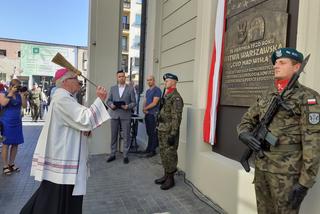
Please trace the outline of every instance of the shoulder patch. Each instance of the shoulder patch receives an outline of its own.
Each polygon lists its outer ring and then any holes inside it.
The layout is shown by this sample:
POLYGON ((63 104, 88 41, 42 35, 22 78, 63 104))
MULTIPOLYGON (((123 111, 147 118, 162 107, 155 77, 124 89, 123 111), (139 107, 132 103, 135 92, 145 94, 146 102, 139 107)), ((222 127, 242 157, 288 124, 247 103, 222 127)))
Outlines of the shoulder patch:
POLYGON ((313 125, 319 124, 320 120, 320 114, 318 113, 309 113, 309 122, 312 126, 313 125))
POLYGON ((183 102, 181 98, 182 97, 176 97, 175 100, 176 109, 179 111, 182 111, 183 107, 183 102))

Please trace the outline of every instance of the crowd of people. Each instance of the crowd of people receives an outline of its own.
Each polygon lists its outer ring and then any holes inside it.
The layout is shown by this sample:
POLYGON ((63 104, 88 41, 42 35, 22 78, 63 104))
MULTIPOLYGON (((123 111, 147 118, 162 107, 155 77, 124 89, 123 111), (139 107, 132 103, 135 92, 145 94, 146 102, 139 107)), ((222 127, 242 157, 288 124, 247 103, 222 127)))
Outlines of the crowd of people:
POLYGON ((52 91, 43 90, 37 83, 34 83, 32 89, 28 90, 27 86, 22 86, 21 81, 17 79, 12 79, 7 85, 3 80, 0 84, 0 138, 1 152, 3 164, 3 175, 10 175, 14 172, 19 172, 20 168, 15 165, 15 159, 18 149, 18 145, 24 143, 22 128, 22 118, 26 115, 31 115, 33 121, 37 123, 38 119, 43 120, 45 114, 48 110, 48 101, 51 95, 47 93, 52 91))
MULTIPOLYGON (((300 206, 308 191, 314 183, 320 163, 320 148, 319 144, 320 116, 319 94, 297 82, 291 83, 292 78, 297 72, 301 72, 301 66, 304 61, 303 54, 292 48, 282 48, 275 51, 271 56, 271 60, 274 66, 274 83, 268 91, 260 96, 257 101, 246 112, 237 128, 240 140, 253 152, 260 154, 255 157, 255 175, 254 182, 258 209, 258 213, 299 213, 300 206), (279 107, 268 124, 266 136, 272 136, 276 144, 266 146, 265 142, 257 140, 256 131, 264 117, 275 97, 279 99, 279 107), (292 84, 290 90, 286 91, 288 84, 292 84), (283 91, 287 92, 279 97, 283 91)), ((50 98, 50 107, 33 156, 31 174, 37 180, 41 182, 40 186, 21 211, 22 214, 39 213, 82 213, 82 205, 83 197, 86 193, 87 169, 87 157, 88 153, 87 140, 91 135, 91 131, 98 127, 104 122, 110 119, 111 123, 111 153, 106 161, 111 164, 116 159, 119 136, 123 139, 123 164, 129 164, 129 158, 128 154, 131 146, 130 124, 134 110, 137 105, 135 88, 131 84, 127 84, 125 72, 121 70, 116 72, 117 84, 111 87, 108 94, 104 87, 96 86, 96 98, 92 105, 85 107, 79 103, 76 96, 81 90, 81 85, 76 74, 62 67, 55 74, 55 84, 54 93, 50 98)), ((154 183, 160 185, 160 189, 165 190, 171 189, 175 184, 174 176, 177 169, 180 126, 184 104, 183 100, 177 89, 178 77, 170 72, 163 75, 164 89, 163 93, 155 83, 155 77, 151 75, 147 76, 147 83, 149 87, 146 91, 142 106, 148 138, 148 144, 143 157, 149 158, 156 155, 158 146, 164 172, 162 177, 155 179, 154 183)), ((19 80, 12 80, 9 86, 0 93, 2 132, 3 148, 2 146, 3 172, 6 176, 20 170, 15 163, 18 145, 24 142, 22 130, 21 107, 27 107, 27 100, 38 107, 33 110, 33 120, 37 121, 42 98, 40 90, 35 83, 31 91, 22 91, 19 80)))
MULTIPOLYGON (((131 83, 127 83, 125 72, 121 70, 116 73, 117 84, 111 87, 108 94, 104 87, 98 86, 96 90, 97 98, 90 107, 83 106, 79 100, 78 95, 83 92, 83 88, 75 73, 64 68, 58 70, 55 74, 53 87, 49 88, 49 96, 35 82, 30 90, 22 87, 19 80, 13 79, 8 87, 1 85, 0 98, 1 110, 0 121, 2 125, 1 139, 2 143, 3 175, 9 175, 20 170, 15 161, 19 144, 24 143, 22 128, 22 121, 23 113, 31 114, 32 121, 36 122, 43 119, 43 115, 46 111, 46 119, 34 153, 31 174, 37 180, 41 182, 40 187, 22 209, 20 213, 39 213, 48 212, 48 207, 52 208, 52 213, 81 213, 83 196, 86 192, 87 166, 87 138, 91 136, 91 131, 107 120, 111 119, 111 153, 106 162, 111 162, 116 159, 117 145, 120 137, 124 140, 123 153, 123 164, 129 164, 128 154, 131 146, 132 135, 131 130, 131 123, 132 115, 137 112, 137 88, 131 83), (66 136, 61 141, 57 142, 57 136, 60 140, 62 135, 66 136), (66 145, 70 145, 65 150, 59 150, 66 145), (48 109, 48 105, 55 106, 48 109), (60 197, 62 192, 64 196, 60 197), (60 163, 52 163, 56 161, 60 163)), ((158 145, 164 168, 165 174, 163 178, 154 180, 156 184, 161 184, 161 189, 165 190, 174 187, 173 175, 177 166, 177 152, 179 137, 179 126, 181 121, 183 102, 175 87, 178 80, 177 76, 168 73, 163 78, 165 82, 166 90, 162 96, 160 88, 156 86, 154 76, 150 75, 147 80, 149 88, 143 103, 143 109, 148 137, 148 144, 143 157, 149 158, 155 156, 158 145), (169 139, 158 138, 158 132, 161 136, 166 135, 169 139)))

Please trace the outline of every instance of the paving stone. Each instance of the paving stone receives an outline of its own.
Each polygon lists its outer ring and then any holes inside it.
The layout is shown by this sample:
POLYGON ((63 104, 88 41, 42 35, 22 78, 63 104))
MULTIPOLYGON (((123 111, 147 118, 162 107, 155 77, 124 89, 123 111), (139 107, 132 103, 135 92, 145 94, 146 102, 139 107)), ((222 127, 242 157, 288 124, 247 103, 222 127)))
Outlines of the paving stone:
MULTIPOLYGON (((129 153, 130 164, 123 164, 122 154, 118 153, 115 161, 108 163, 106 161, 106 155, 97 155, 91 156, 90 160, 91 176, 88 181, 87 194, 84 198, 83 205, 83 214, 152 214, 159 213, 182 214, 214 214, 218 213, 202 202, 192 193, 191 188, 184 183, 183 176, 175 176, 176 182, 176 187, 166 191, 161 190, 159 185, 154 185, 154 179, 161 177, 163 172, 159 155, 149 158, 141 158, 139 154, 129 153)), ((35 181, 30 175, 31 162, 33 153, 37 140, 42 128, 43 122, 37 123, 26 121, 23 128, 24 132, 25 143, 19 146, 16 164, 22 171, 18 173, 14 173, 10 176, 0 175, 0 195, 1 213, 17 214, 39 186, 39 182, 35 181)), ((2 160, 0 164, 2 167, 2 160)))

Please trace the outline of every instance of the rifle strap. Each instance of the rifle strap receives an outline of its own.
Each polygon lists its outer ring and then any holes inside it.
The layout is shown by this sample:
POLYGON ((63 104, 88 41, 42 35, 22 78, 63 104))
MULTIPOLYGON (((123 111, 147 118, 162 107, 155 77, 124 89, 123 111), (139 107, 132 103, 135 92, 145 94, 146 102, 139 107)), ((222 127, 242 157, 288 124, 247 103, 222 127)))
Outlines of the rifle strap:
POLYGON ((297 151, 301 151, 302 149, 302 145, 300 144, 279 144, 281 145, 274 146, 270 146, 270 151, 273 152, 284 152, 297 151))

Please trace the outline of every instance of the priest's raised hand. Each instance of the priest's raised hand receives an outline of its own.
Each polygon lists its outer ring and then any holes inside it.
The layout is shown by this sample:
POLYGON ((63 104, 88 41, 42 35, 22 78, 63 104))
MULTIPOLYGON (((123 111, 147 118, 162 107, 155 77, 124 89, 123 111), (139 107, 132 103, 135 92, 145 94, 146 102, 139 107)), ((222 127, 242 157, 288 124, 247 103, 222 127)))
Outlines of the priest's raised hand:
POLYGON ((106 100, 107 96, 107 91, 104 87, 100 86, 99 85, 96 89, 96 93, 97 97, 98 97, 104 102, 106 100))

